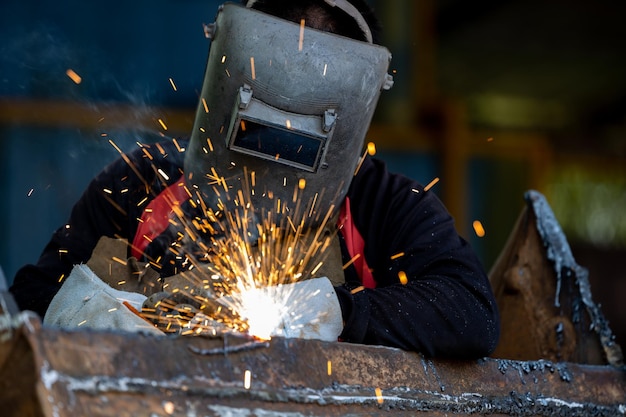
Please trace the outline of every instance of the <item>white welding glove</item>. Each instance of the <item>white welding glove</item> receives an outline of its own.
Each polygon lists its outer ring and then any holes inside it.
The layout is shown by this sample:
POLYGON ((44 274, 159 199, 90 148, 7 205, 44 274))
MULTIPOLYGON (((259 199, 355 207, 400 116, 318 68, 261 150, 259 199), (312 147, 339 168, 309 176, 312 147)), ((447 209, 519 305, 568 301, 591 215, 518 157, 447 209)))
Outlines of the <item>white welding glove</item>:
POLYGON ((324 277, 302 281, 296 283, 249 289, 230 296, 222 302, 239 312, 240 316, 249 323, 249 332, 253 335, 263 338, 270 336, 280 336, 288 338, 316 339, 326 341, 336 341, 343 328, 343 322, 341 310, 338 299, 333 286, 328 278, 324 277))
POLYGON ((70 328, 80 327, 85 328, 119 330, 163 335, 163 333, 133 312, 123 303, 128 302, 136 311, 141 311, 142 305, 146 297, 142 294, 117 290, 112 288, 101 280, 87 265, 81 264, 74 267, 71 273, 53 299, 44 318, 44 324, 70 328))

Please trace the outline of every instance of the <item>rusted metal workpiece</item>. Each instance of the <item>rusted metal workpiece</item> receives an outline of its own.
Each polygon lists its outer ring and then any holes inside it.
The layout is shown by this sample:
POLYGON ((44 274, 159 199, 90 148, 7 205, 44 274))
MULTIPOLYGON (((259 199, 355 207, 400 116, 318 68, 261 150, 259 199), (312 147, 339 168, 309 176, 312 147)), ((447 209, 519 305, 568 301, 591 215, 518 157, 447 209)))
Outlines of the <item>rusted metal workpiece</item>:
POLYGON ((253 348, 246 338, 161 337, 124 333, 73 331, 42 327, 35 316, 21 314, 10 329, 3 329, 4 338, 0 345, 0 408, 5 416, 288 416, 368 416, 385 414, 447 416, 451 415, 580 416, 617 416, 626 414, 626 370, 622 367, 586 365, 563 362, 486 359, 468 362, 432 360, 393 348, 279 338, 253 348), (224 354, 201 354, 222 349, 224 354), (242 344, 249 348, 231 349, 242 344))
POLYGON ((556 362, 563 361, 590 364, 609 364, 619 366, 623 364, 622 351, 598 305, 593 302, 587 270, 576 263, 566 238, 543 194, 530 190, 525 195, 525 206, 500 256, 490 272, 490 279, 497 301, 501 316, 501 338, 493 357, 522 360, 547 359, 556 362))

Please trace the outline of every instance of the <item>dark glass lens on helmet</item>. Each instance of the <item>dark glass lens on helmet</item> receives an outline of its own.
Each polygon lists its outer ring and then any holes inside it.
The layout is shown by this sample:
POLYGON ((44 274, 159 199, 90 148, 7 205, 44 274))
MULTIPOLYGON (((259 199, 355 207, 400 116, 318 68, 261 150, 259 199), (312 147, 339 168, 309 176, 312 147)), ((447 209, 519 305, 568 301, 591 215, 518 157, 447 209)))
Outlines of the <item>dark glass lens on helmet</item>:
POLYGON ((241 119, 237 126, 237 130, 229 147, 233 150, 253 155, 264 159, 271 160, 291 166, 313 172, 316 170, 324 147, 325 138, 313 137, 302 132, 276 126, 268 126, 252 120, 241 119))

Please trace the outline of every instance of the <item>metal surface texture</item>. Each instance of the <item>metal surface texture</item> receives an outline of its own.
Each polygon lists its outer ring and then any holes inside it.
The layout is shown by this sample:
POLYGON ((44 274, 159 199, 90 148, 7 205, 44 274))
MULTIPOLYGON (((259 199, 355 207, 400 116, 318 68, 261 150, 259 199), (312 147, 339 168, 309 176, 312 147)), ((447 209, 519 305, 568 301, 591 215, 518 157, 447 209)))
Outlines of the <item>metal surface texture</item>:
POLYGON ((366 416, 392 413, 399 415, 435 415, 598 416, 617 416, 626 414, 626 372, 624 368, 541 361, 521 361, 490 359, 468 362, 429 360, 420 355, 391 348, 290 339, 275 339, 268 343, 251 344, 250 340, 233 337, 214 339, 195 337, 157 338, 132 334, 61 330, 42 327, 32 316, 21 316, 22 322, 0 346, 1 371, 0 406, 7 416, 292 416, 366 416))
POLYGON ((526 207, 522 212, 499 258, 490 272, 490 279, 499 307, 502 325, 501 338, 493 357, 523 360, 549 359, 556 362, 561 361, 591 364, 610 364, 618 366, 623 365, 623 355, 598 305, 593 302, 587 270, 576 263, 564 234, 544 196, 532 190, 525 194, 526 207))

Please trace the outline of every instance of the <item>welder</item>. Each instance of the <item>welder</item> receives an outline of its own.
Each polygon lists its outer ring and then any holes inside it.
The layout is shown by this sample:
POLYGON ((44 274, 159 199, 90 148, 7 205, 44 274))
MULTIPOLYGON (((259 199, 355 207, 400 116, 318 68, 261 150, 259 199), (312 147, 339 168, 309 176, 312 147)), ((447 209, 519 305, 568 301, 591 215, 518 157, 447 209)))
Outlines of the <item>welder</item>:
MULTIPOLYGON (((174 212, 191 217, 204 204, 216 215, 242 210, 242 200, 230 194, 225 182, 247 192, 250 180, 254 191, 245 196, 255 211, 249 219, 251 240, 267 213, 273 213, 277 222, 285 211, 276 211, 277 202, 292 203, 295 188, 308 210, 299 220, 309 229, 326 227, 334 237, 326 268, 312 285, 328 296, 319 308, 332 318, 323 333, 312 330, 306 337, 390 346, 422 353, 430 357, 477 358, 491 354, 499 337, 499 314, 484 268, 470 246, 455 230, 454 221, 437 196, 412 179, 389 172, 383 162, 362 153, 364 142, 380 93, 392 87, 393 79, 388 73, 391 54, 378 43, 379 24, 365 0, 252 0, 240 4, 226 4, 219 8, 215 23, 207 29, 212 41, 194 126, 190 138, 143 146, 107 166, 91 183, 75 205, 67 223, 56 231, 36 264, 20 268, 11 289, 20 307, 44 316, 69 317, 102 292, 108 301, 121 298, 88 274, 84 267, 102 236, 129 241, 128 256, 157 266, 162 278, 185 270, 184 260, 169 249, 182 233, 171 221, 174 212)), ((97 302, 94 312, 106 308, 107 302, 97 302)), ((294 317, 303 303, 293 303, 294 317)), ((115 321, 123 328, 124 316, 115 321)))

